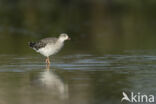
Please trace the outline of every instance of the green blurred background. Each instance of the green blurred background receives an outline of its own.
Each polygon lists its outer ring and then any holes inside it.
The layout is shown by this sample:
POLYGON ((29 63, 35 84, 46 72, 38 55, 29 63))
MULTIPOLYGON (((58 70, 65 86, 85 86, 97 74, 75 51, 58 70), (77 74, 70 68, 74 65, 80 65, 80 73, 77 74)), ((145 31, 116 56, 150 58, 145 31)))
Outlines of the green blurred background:
POLYGON ((0 54, 28 54, 34 52, 27 47, 27 41, 35 41, 42 38, 52 36, 57 36, 61 33, 68 33, 72 39, 65 49, 69 51, 68 53, 73 52, 86 52, 99 54, 110 53, 115 53, 122 52, 126 50, 147 49, 155 49, 156 31, 155 27, 156 27, 156 0, 0 0, 0 54))

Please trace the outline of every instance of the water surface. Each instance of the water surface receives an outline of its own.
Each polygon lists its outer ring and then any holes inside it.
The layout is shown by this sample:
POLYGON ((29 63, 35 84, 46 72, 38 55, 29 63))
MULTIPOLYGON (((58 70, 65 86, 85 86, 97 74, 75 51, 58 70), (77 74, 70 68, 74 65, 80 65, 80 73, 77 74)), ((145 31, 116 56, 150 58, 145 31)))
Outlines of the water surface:
POLYGON ((76 54, 61 56, 56 56, 51 59, 52 62, 49 70, 45 68, 44 58, 37 55, 0 55, 0 93, 0 99, 1 103, 8 104, 12 103, 13 104, 49 104, 115 104, 119 104, 122 97, 122 92, 140 92, 146 94, 156 94, 155 91, 156 84, 154 83, 156 76, 155 66, 156 60, 156 56, 139 51, 137 55, 132 52, 125 52, 125 54, 108 54, 101 56, 90 54, 76 54))

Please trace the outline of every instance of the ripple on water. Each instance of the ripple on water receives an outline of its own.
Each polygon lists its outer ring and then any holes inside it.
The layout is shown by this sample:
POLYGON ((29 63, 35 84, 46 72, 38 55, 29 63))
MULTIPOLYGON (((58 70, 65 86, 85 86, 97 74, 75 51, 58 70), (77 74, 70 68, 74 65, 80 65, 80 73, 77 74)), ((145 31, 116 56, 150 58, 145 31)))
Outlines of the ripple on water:
MULTIPOLYGON (((146 55, 108 55, 98 56, 87 54, 75 54, 77 55, 72 55, 60 57, 61 56, 55 56, 54 59, 52 57, 51 62, 52 60, 51 66, 57 68, 57 67, 62 69, 63 70, 91 70, 89 71, 98 70, 117 70, 118 68, 118 72, 120 70, 139 70, 152 69, 156 68, 156 56, 146 55)), ((27 55, 29 56, 10 55, 1 55, 0 58, 5 60, 0 60, 0 71, 15 71, 19 72, 33 70, 40 68, 38 69, 45 67, 44 58, 45 57, 35 56, 27 55)))
MULTIPOLYGON (((5 92, 8 91, 8 96, 12 93, 12 95, 17 94, 17 91, 21 95, 28 100, 35 97, 39 97, 36 101, 40 102, 41 101, 48 101, 50 102, 56 100, 50 97, 55 96, 54 92, 59 93, 57 97, 63 95, 62 98, 66 98, 66 92, 70 92, 70 99, 77 99, 82 100, 84 95, 88 97, 89 101, 94 100, 94 101, 101 100, 101 102, 110 102, 114 101, 115 102, 120 100, 120 96, 123 90, 127 91, 131 91, 147 93, 153 94, 156 84, 154 83, 156 76, 156 57, 151 55, 105 55, 101 56, 91 55, 73 55, 66 56, 55 56, 54 59, 52 57, 51 69, 56 69, 55 72, 57 73, 50 73, 54 71, 52 70, 46 72, 45 67, 44 58, 40 56, 35 56, 27 55, 29 56, 6 55, 0 56, 2 58, 5 60, 0 60, 0 76, 1 86, 0 90, 5 92), (10 93, 10 89, 16 92, 10 93), (44 97, 49 99, 40 99, 44 97), (111 89, 116 89, 115 91, 111 89)), ((5 98, 1 92, 0 96, 5 98)), ((8 97, 6 98, 12 98, 8 97)))

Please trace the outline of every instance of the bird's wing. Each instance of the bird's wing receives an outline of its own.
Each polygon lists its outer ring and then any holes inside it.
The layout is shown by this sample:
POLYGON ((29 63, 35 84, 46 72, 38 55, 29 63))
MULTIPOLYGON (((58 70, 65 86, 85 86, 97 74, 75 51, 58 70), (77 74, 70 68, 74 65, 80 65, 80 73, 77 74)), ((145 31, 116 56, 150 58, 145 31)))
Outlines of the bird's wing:
POLYGON ((33 46, 30 46, 36 50, 40 49, 40 48, 44 47, 48 44, 52 43, 55 44, 56 43, 58 39, 56 38, 43 38, 45 39, 41 39, 41 40, 37 42, 33 42, 33 46))
POLYGON ((45 38, 41 40, 40 41, 47 44, 50 43, 56 43, 58 39, 59 38, 55 38, 49 37, 51 38, 45 38))
POLYGON ((47 46, 46 45, 46 43, 39 41, 38 43, 37 41, 33 47, 34 48, 37 50, 40 48, 47 46))

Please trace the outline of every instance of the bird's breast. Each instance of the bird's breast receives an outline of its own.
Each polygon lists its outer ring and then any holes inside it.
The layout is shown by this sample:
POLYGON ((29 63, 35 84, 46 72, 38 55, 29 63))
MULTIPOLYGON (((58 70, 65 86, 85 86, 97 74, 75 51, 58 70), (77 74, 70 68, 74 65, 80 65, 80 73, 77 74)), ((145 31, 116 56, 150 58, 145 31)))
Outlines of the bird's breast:
POLYGON ((43 48, 42 48, 37 51, 45 56, 49 56, 52 55, 56 53, 62 48, 63 44, 48 44, 43 48))

